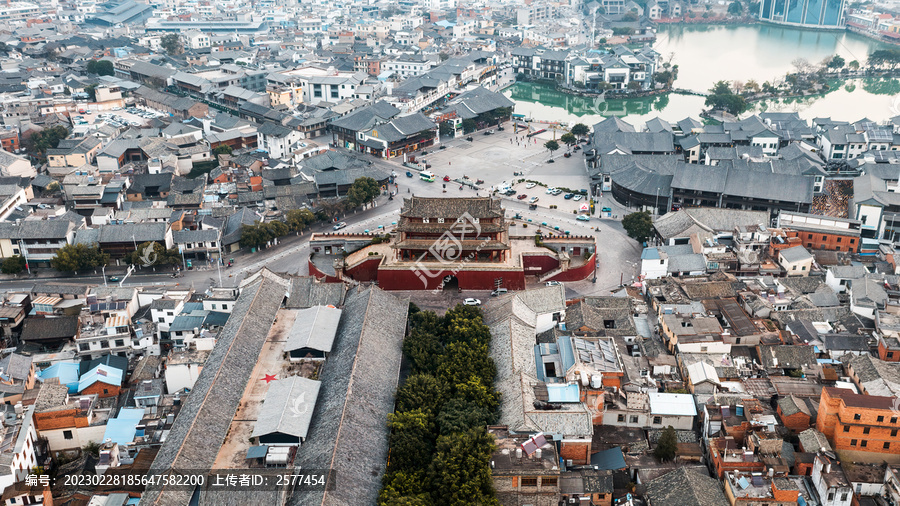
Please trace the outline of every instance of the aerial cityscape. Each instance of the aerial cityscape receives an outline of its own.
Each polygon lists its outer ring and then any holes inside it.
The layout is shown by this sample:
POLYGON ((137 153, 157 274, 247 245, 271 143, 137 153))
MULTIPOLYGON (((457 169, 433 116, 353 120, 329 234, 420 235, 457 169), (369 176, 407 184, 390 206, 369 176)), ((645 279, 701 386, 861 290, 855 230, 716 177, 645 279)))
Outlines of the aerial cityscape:
POLYGON ((419 0, 284 1, 0 0, 0 490, 3 505, 94 506, 898 506, 900 502, 900 5, 896 0, 419 0))

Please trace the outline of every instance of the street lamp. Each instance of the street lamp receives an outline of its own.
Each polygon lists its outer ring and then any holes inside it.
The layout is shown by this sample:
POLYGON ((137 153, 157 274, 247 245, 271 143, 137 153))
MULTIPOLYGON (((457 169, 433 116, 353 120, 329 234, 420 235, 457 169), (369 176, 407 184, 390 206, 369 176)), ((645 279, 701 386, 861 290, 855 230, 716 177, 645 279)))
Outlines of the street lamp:
POLYGON ((660 189, 658 186, 656 194, 656 200, 654 214, 658 215, 658 205, 659 193, 660 189))
POLYGON ((107 279, 105 273, 105 269, 106 265, 104 264, 102 267, 102 276, 103 274, 104 287, 107 287, 107 279))

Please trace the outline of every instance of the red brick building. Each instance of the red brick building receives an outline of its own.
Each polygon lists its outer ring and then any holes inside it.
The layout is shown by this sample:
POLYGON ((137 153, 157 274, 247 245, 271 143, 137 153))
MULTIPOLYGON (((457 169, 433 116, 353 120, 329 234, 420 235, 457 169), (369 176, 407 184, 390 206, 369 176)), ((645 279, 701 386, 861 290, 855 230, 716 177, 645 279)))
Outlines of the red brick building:
POLYGON ((900 362, 900 339, 893 337, 888 337, 880 336, 878 343, 878 355, 881 360, 891 362, 900 362))
POLYGON ((811 414, 810 409, 805 400, 792 395, 779 399, 776 411, 784 426, 791 430, 793 433, 798 434, 806 429, 810 428, 811 414))
POLYGON ((835 450, 854 452, 854 458, 862 459, 867 456, 860 454, 869 454, 874 461, 900 462, 900 414, 898 397, 876 396, 855 394, 851 390, 831 387, 827 387, 822 390, 816 426, 829 440, 835 450))
POLYGON ((18 130, 0 130, 0 145, 2 145, 2 149, 9 152, 15 152, 20 149, 20 140, 18 130))

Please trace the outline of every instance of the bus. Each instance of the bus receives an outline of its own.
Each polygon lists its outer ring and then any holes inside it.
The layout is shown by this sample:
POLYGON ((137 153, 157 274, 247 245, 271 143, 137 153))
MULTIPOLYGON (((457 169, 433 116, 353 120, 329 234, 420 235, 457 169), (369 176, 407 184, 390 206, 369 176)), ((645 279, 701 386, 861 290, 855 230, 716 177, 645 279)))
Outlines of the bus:
POLYGON ((435 180, 435 175, 433 172, 427 171, 423 171, 418 175, 420 175, 420 179, 429 182, 434 182, 435 180))

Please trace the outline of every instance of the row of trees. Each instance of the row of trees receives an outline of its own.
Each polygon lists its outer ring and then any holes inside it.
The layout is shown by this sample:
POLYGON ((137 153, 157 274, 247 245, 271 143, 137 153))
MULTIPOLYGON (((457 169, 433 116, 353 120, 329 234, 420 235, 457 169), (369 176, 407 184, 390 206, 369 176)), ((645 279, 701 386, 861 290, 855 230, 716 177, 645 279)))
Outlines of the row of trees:
POLYGON ((710 95, 706 97, 705 105, 717 109, 723 110, 734 115, 738 115, 745 111, 748 106, 746 100, 740 95, 734 92, 727 81, 718 81, 710 90, 710 95))
POLYGON ((474 504, 496 505, 489 463, 494 448, 493 439, 486 431, 486 426, 496 423, 500 397, 493 387, 496 369, 489 352, 491 337, 479 307, 458 305, 441 317, 430 311, 422 312, 410 303, 410 331, 403 344, 403 353, 412 373, 396 391, 396 411, 389 416, 390 436, 390 458, 377 504, 416 506, 434 505, 465 506, 474 504))
POLYGON ((78 243, 64 246, 58 250, 50 262, 51 267, 62 272, 74 272, 102 267, 108 263, 110 259, 110 255, 102 251, 96 243, 89 245, 78 243))
MULTIPOLYGON (((308 209, 290 210, 285 214, 285 221, 277 221, 265 222, 257 221, 252 225, 244 225, 241 232, 240 245, 244 247, 252 247, 259 248, 267 244, 274 239, 284 236, 292 232, 301 232, 318 220, 324 221, 329 220, 332 214, 327 212, 314 213, 308 209)), ((345 211, 373 201, 380 194, 381 189, 377 181, 370 177, 362 177, 356 179, 348 190, 344 199, 332 210, 345 211)))

